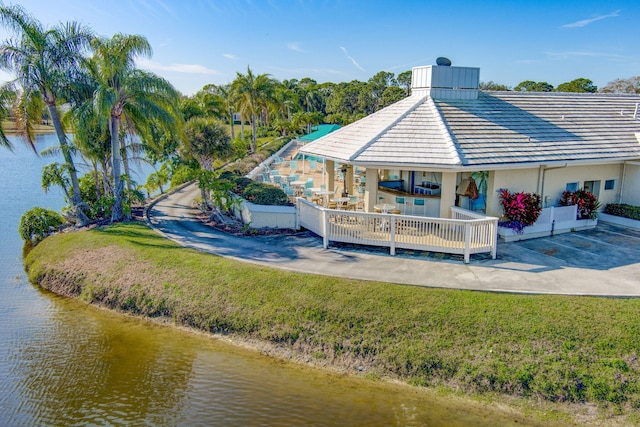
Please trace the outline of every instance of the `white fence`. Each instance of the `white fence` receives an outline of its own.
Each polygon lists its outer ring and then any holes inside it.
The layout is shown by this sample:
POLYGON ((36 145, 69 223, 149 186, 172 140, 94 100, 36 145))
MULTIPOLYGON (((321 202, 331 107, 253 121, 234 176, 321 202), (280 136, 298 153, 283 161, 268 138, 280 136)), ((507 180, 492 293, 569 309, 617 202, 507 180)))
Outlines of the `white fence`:
POLYGON ((497 218, 485 217, 463 209, 452 208, 453 219, 446 219, 401 215, 372 213, 326 209, 300 198, 297 201, 298 224, 323 237, 323 244, 326 249, 330 241, 389 247, 391 255, 395 255, 396 248, 411 249, 464 255, 464 263, 469 263, 471 254, 490 252, 494 260, 496 256, 497 240, 497 218))

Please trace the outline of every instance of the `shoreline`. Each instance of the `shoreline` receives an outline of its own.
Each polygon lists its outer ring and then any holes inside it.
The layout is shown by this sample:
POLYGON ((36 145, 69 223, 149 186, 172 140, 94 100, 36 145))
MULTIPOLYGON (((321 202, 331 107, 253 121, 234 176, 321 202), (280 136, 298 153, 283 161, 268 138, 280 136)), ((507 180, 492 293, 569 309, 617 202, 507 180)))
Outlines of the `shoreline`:
MULTIPOLYGON (((507 305, 496 308, 508 325, 512 316, 506 310, 515 303, 542 301, 545 305, 568 299, 573 303, 606 303, 598 299, 489 295, 475 292, 409 288, 401 286, 277 271, 266 267, 252 266, 179 247, 138 224, 123 224, 115 226, 49 237, 33 249, 25 260, 30 281, 58 295, 70 297, 108 309, 205 335, 265 355, 318 369, 374 380, 413 386, 421 392, 460 398, 472 403, 482 402, 502 413, 505 406, 518 413, 524 422, 622 424, 636 421, 602 412, 593 402, 560 404, 531 396, 520 396, 476 387, 446 373, 464 360, 474 363, 481 372, 492 369, 494 356, 508 364, 521 357, 512 354, 515 342, 504 349, 499 348, 500 339, 493 344, 494 351, 479 358, 469 355, 486 351, 486 341, 473 344, 472 340, 488 341, 497 335, 491 330, 485 339, 477 319, 468 329, 457 321, 467 322, 467 314, 454 307, 452 312, 443 314, 454 329, 443 331, 443 342, 438 342, 437 331, 427 327, 414 338, 409 337, 418 329, 412 325, 393 325, 394 320, 406 314, 405 303, 441 307, 452 299, 462 298, 463 307, 474 301, 504 301, 507 305), (139 239, 138 246, 165 247, 150 254, 129 249, 124 241, 139 239), (378 299, 401 305, 398 312, 384 313, 378 299), (412 354, 406 362, 415 366, 409 370, 403 364, 393 367, 405 350, 412 354), (470 336, 457 343, 451 341, 450 334, 459 334, 461 329, 470 336), (210 282, 204 289, 189 286, 200 280, 199 273, 210 282), (414 299, 425 297, 444 300, 420 303, 414 299), (452 350, 461 353, 449 361, 445 355, 452 350), (284 312, 290 313, 293 318, 274 321, 284 312), (352 293, 363 307, 355 307, 350 301, 352 293), (204 262, 185 269, 184 263, 204 262), (386 356, 387 345, 391 345, 392 357, 386 356), (352 308, 353 313, 343 310, 343 304, 352 308), (346 317, 347 324, 343 325, 338 317, 346 317), (353 348, 355 338, 362 342, 353 348), (392 338, 386 345, 389 332, 392 338)), ((614 307, 638 304, 628 301, 613 301, 614 307)), ((505 330, 503 339, 514 340, 513 334, 505 330)), ((525 331, 525 341, 537 341, 525 331)), ((419 321, 411 316, 399 323, 419 321)), ((495 317, 491 312, 479 316, 495 317)), ((560 351, 551 346, 547 352, 560 351)))

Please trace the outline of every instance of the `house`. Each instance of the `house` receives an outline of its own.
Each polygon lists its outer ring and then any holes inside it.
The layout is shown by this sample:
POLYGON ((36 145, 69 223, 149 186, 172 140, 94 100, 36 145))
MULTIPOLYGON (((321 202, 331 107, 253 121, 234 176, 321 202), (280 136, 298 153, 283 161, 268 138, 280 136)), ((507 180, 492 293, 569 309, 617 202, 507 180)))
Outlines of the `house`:
POLYGON ((497 191, 502 188, 517 191, 535 192, 541 195, 544 207, 556 206, 563 191, 583 188, 595 194, 603 205, 610 203, 640 204, 640 96, 620 94, 503 92, 479 91, 479 68, 445 65, 430 65, 412 68, 412 95, 373 114, 307 144, 299 152, 327 160, 327 187, 332 190, 335 170, 345 171, 345 190, 355 193, 354 171, 358 170, 364 179, 365 210, 371 212, 375 203, 403 196, 421 200, 426 216, 450 218, 451 206, 484 210, 487 215, 499 217, 502 213, 497 191), (479 184, 481 205, 465 195, 471 182, 479 184))

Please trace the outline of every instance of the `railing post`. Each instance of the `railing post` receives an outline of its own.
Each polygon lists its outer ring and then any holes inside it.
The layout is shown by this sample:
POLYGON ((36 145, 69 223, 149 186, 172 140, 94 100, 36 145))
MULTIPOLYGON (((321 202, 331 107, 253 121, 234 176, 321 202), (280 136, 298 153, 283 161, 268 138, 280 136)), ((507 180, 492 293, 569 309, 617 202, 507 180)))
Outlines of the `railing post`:
POLYGON ((497 256, 497 244, 498 238, 497 229, 498 219, 494 219, 491 224, 492 224, 492 242, 491 251, 492 259, 496 260, 497 256))
POLYGON ((465 226, 465 240, 464 257, 464 261, 467 265, 470 261, 470 256, 471 234, 471 223, 466 221, 465 226))
POLYGON ((326 209, 322 209, 322 227, 323 245, 324 249, 327 249, 329 244, 328 229, 328 220, 327 211, 326 209))
POLYGON ((395 254, 395 227, 396 223, 394 215, 391 215, 390 224, 390 255, 394 256, 395 254))

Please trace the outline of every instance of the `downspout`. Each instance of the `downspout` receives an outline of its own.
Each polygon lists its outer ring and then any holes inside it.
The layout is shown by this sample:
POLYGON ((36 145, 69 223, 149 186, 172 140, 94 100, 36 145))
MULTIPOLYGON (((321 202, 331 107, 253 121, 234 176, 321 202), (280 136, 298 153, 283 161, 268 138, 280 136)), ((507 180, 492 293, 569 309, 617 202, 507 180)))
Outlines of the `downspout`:
POLYGON ((621 179, 619 192, 618 197, 618 204, 621 204, 623 195, 625 179, 626 175, 626 162, 623 162, 622 167, 622 175, 621 179))
POLYGON ((565 168, 569 165, 566 163, 562 166, 553 167, 549 168, 545 167, 542 170, 542 175, 540 187, 540 194, 544 205, 545 201, 544 192, 545 178, 547 170, 551 170, 565 168))

